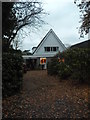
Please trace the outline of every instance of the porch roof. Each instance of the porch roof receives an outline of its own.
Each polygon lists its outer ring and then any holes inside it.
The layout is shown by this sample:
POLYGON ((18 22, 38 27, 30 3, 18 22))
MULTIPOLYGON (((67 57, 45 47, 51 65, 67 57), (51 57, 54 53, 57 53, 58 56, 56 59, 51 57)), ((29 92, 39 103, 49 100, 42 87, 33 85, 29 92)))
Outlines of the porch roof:
POLYGON ((34 59, 45 57, 43 58, 47 57, 45 58, 52 57, 53 57, 53 54, 49 54, 47 55, 23 55, 22 57, 25 59, 31 59, 29 58, 34 59))
POLYGON ((38 57, 31 55, 23 55, 22 57, 25 59, 29 59, 32 58, 30 59, 36 58, 38 57))

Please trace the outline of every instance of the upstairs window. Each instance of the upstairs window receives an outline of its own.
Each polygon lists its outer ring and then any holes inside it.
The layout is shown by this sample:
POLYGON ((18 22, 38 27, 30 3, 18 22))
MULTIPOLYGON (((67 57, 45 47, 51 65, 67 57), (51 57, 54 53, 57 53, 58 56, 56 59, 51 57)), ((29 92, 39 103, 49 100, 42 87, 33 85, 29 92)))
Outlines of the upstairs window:
POLYGON ((45 52, 50 52, 50 47, 45 47, 45 52))
POLYGON ((59 51, 59 47, 56 47, 56 51, 59 51))
POLYGON ((56 51, 56 47, 53 47, 53 51, 56 51))
POLYGON ((59 47, 44 47, 46 53, 47 52, 55 52, 59 50, 59 47))

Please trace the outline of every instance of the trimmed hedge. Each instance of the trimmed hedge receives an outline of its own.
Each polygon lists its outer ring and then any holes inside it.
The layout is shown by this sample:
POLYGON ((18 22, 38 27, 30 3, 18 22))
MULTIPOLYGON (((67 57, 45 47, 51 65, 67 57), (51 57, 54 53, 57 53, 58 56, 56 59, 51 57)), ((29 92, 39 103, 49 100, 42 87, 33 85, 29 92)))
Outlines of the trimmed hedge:
POLYGON ((83 82, 81 83, 85 82, 83 83, 88 82, 89 84, 90 74, 89 76, 90 66, 90 49, 77 48, 75 49, 68 49, 62 53, 57 54, 53 59, 55 59, 56 56, 58 61, 58 57, 60 60, 64 59, 64 62, 60 61, 62 62, 57 62, 55 61, 52 65, 52 60, 50 64, 49 66, 48 64, 48 74, 54 73, 51 71, 56 71, 55 74, 59 76, 62 79, 68 79, 70 77, 74 80, 78 80, 80 83, 83 82))
POLYGON ((22 66, 23 61, 21 52, 16 51, 12 51, 11 53, 11 51, 7 53, 3 53, 2 56, 2 93, 3 97, 14 95, 15 93, 19 92, 22 86, 22 79, 23 75, 22 66))

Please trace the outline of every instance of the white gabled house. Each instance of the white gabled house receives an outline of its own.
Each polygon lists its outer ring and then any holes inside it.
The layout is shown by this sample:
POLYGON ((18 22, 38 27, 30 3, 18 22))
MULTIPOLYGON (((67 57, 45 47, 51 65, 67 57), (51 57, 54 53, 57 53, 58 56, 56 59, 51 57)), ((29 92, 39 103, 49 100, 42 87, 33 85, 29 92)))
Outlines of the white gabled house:
POLYGON ((32 51, 33 49, 33 55, 27 55, 23 56, 24 59, 27 63, 28 67, 32 68, 32 69, 40 67, 42 68, 42 66, 44 70, 45 68, 46 70, 48 61, 51 61, 49 60, 59 52, 61 52, 67 49, 66 48, 64 45, 52 29, 50 29, 50 30, 42 40, 37 47, 33 47, 32 51))

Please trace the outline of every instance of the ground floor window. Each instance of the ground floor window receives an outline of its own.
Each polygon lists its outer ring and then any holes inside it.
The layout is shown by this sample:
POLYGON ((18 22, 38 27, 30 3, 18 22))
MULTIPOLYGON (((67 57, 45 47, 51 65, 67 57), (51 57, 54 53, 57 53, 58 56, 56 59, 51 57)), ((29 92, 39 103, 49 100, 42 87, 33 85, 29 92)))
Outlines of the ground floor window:
POLYGON ((46 64, 46 58, 40 58, 40 64, 46 64))

